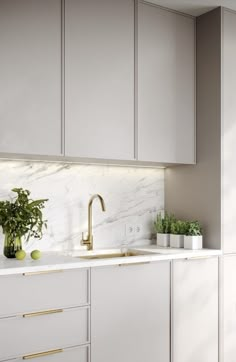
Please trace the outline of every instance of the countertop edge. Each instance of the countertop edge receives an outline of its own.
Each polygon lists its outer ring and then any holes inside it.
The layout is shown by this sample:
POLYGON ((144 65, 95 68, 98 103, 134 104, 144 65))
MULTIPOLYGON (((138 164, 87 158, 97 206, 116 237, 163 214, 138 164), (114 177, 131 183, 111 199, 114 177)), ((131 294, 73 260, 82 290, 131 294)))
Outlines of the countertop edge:
POLYGON ((133 256, 128 258, 117 258, 93 260, 87 260, 76 257, 65 255, 59 252, 50 252, 44 254, 41 260, 35 261, 29 259, 29 258, 23 261, 11 260, 7 259, 4 257, 0 257, 0 276, 14 275, 19 274, 30 273, 51 272, 61 270, 69 270, 74 269, 121 265, 147 263, 161 261, 167 261, 184 259, 188 260, 205 258, 222 255, 222 251, 214 249, 189 250, 177 251, 172 250, 170 254, 170 250, 147 247, 136 247, 135 250, 141 250, 150 251, 150 254, 137 256, 133 256), (162 250, 162 254, 156 254, 162 250))

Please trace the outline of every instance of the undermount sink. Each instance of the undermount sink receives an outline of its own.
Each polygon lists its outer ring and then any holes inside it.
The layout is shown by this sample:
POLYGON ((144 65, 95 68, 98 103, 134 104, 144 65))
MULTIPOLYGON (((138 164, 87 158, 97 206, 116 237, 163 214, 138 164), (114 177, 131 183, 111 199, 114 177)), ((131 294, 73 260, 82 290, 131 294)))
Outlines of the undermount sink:
POLYGON ((136 256, 143 256, 153 254, 153 253, 143 251, 131 250, 129 249, 125 251, 124 251, 120 249, 111 250, 113 249, 109 250, 104 250, 90 251, 78 253, 72 256, 75 257, 85 259, 91 259, 89 260, 98 259, 118 258, 123 258, 136 256))

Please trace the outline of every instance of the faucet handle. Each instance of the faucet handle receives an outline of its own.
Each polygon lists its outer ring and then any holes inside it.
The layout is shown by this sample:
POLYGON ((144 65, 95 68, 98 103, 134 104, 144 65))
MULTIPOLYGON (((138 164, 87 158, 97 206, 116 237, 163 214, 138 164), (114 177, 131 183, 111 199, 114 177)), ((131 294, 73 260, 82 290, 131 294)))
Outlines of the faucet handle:
POLYGON ((80 241, 87 241, 89 239, 84 237, 84 232, 82 232, 82 240, 80 241))
POLYGON ((87 235, 86 239, 84 236, 84 232, 82 232, 82 236, 81 243, 82 246, 86 246, 90 245, 91 241, 89 237, 87 235))

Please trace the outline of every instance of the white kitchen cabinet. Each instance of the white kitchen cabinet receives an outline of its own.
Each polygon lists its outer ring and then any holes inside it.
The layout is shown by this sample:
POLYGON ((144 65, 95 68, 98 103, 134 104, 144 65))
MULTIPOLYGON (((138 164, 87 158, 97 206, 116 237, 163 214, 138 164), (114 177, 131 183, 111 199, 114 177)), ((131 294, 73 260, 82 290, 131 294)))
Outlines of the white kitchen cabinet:
POLYGON ((138 160, 171 163, 182 163, 191 164, 195 162, 195 20, 191 17, 179 14, 153 5, 140 2, 138 8, 138 160))
POLYGON ((47 310, 61 308, 66 308, 87 305, 90 303, 88 290, 89 280, 89 270, 85 268, 64 271, 60 270, 51 271, 47 273, 29 273, 13 275, 0 276, 0 283, 1 287, 4 292, 1 297, 0 317, 12 315, 18 315, 27 312, 34 312, 40 310, 47 310), (16 304, 15 295, 22 295, 16 304))
MULTIPOLYGON (((38 362, 90 362, 89 351, 89 346, 80 346, 82 347, 69 348, 65 349, 60 349, 51 351, 50 350, 48 355, 47 351, 45 354, 28 355, 24 356, 23 355, 24 359, 28 357, 30 359, 38 358, 35 360, 38 362)), ((22 362, 22 358, 18 358, 20 359, 14 359, 14 362, 22 362)))
POLYGON ((87 157, 92 158, 133 160, 134 156, 134 0, 65 0, 65 7, 65 125, 65 152, 67 156, 87 157))
POLYGON ((236 194, 236 189, 235 178, 236 174, 234 165, 236 161, 236 144, 235 140, 236 136, 236 95, 236 74, 235 70, 236 58, 236 44, 235 40, 236 34, 236 13, 227 9, 223 9, 222 14, 222 65, 223 73, 222 82, 222 107, 223 111, 222 116, 221 130, 222 134, 221 140, 222 154, 221 158, 222 162, 221 166, 222 172, 219 177, 221 177, 223 187, 222 190, 222 219, 223 245, 225 253, 236 253, 235 232, 236 194))
POLYGON ((211 257, 213 258, 183 260, 173 261, 172 280, 172 362, 218 362, 218 257, 211 257))
POLYGON ((71 308, 63 310, 56 310, 47 314, 24 314, 21 316, 4 318, 0 319, 0 333, 1 337, 0 342, 0 360, 9 359, 18 356, 24 356, 30 354, 68 347, 72 347, 77 345, 81 345, 89 343, 89 307, 81 307, 79 308, 71 308), (13 340, 15 344, 11 344, 13 340))
POLYGON ((236 350, 235 338, 236 328, 236 255, 225 255, 223 263, 224 265, 223 272, 224 276, 223 281, 224 286, 223 288, 224 292, 223 301, 223 321, 224 325, 223 332, 223 337, 224 347, 223 345, 224 362, 235 362, 236 350))
POLYGON ((7 153, 53 155, 60 155, 62 151, 61 146, 61 40, 61 0, 0 0, 0 46, 1 50, 0 63, 0 124, 1 128, 0 137, 0 153, 7 153))
POLYGON ((91 273, 91 362, 144 362, 158 362, 170 362, 170 261, 145 264, 136 264, 106 267, 92 268, 91 273))
POLYGON ((84 269, 65 270, 61 271, 57 270, 47 270, 14 275, 5 275, 0 277, 1 292, 0 309, 0 361, 5 361, 11 359, 17 360, 36 358, 40 361, 44 362, 63 361, 71 361, 90 362, 90 280, 89 269, 83 268, 84 269))

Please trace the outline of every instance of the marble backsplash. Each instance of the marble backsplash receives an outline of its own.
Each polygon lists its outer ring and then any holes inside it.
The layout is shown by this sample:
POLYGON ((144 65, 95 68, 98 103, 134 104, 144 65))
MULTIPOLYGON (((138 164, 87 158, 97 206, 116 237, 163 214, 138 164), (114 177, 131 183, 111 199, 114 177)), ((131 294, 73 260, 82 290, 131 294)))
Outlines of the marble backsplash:
MULTIPOLYGON (((153 222, 158 212, 164 209, 164 169, 159 169, 87 165, 43 162, 19 161, 8 161, 2 160, 0 164, 1 181, 0 186, 0 200, 8 199, 14 195, 9 191, 14 187, 20 187, 30 189, 32 198, 48 198, 49 200, 43 213, 48 222, 48 228, 45 232, 42 240, 30 240, 29 244, 24 246, 26 250, 38 248, 42 250, 66 250, 82 248, 80 243, 82 231, 87 232, 87 209, 89 198, 96 193, 102 194, 106 205, 106 212, 102 212, 98 199, 93 202, 93 222, 94 248, 111 247, 126 245, 150 244, 153 231, 153 222), (128 226, 138 226, 141 230, 131 235, 127 235, 128 226)), ((2 254, 3 236, 0 232, 0 252, 2 254)))

